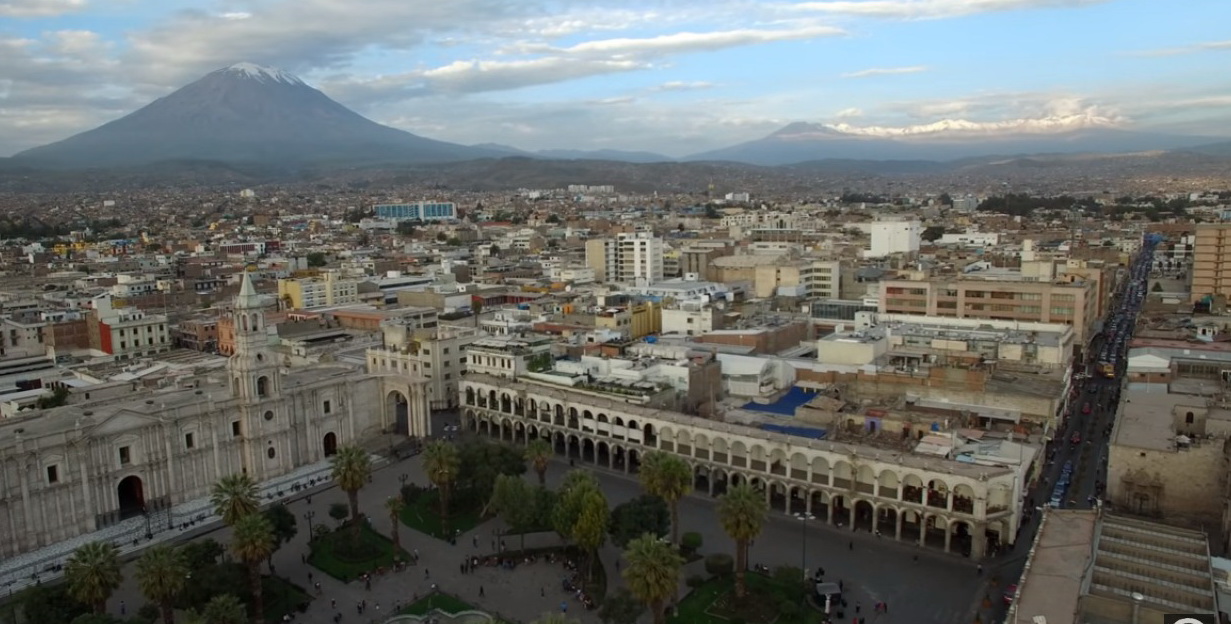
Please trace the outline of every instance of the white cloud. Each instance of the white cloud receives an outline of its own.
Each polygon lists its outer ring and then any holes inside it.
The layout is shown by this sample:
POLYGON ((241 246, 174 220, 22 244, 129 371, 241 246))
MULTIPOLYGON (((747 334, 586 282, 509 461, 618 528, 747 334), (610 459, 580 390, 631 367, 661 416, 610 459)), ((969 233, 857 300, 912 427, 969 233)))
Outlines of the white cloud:
POLYGON ((52 17, 84 10, 86 6, 86 0, 0 0, 0 17, 29 18, 52 17))
POLYGON ((546 57, 538 59, 514 61, 457 61, 445 66, 425 71, 419 75, 431 90, 452 93, 470 93, 505 90, 559 82, 598 75, 624 72, 648 68, 644 62, 628 60, 580 59, 560 57, 546 57))
POLYGON ((836 0, 832 1, 805 2, 786 6, 789 10, 853 16, 898 19, 934 19, 958 17, 983 13, 1033 9, 1060 8, 1070 8, 1103 3, 1109 0, 871 0, 867 1, 836 0))
POLYGON ((520 46, 521 53, 550 53, 571 55, 638 56, 660 56, 669 54, 704 51, 774 42, 839 36, 846 33, 841 29, 830 25, 806 24, 792 28, 776 29, 745 29, 705 32, 681 32, 645 38, 620 38, 590 41, 565 48, 558 48, 540 44, 527 44, 520 46))
POLYGON ((860 108, 850 107, 839 111, 834 114, 834 118, 839 119, 852 119, 862 117, 864 113, 860 108))
POLYGON ((651 88, 652 91, 693 91, 710 89, 718 86, 714 83, 705 81, 669 81, 651 88))
POLYGON ((1205 42, 1187 46, 1139 51, 1130 53, 1132 56, 1155 57, 1160 57, 1181 55, 1188 54, 1211 51, 1231 51, 1231 40, 1223 41, 1205 42))
POLYGON ((920 73, 929 70, 924 66, 911 66, 909 67, 883 68, 873 68, 842 74, 842 78, 861 78, 890 75, 898 75, 920 73))
POLYGON ((1119 127, 1129 120, 1115 111, 1102 106, 1090 104, 1076 98, 1059 98, 1049 102, 1045 111, 1039 116, 992 120, 974 120, 959 118, 947 118, 925 123, 895 126, 879 125, 860 126, 846 123, 826 124, 825 128, 852 135, 869 137, 906 138, 945 136, 977 136, 1023 134, 1045 134, 1100 127, 1104 128, 1119 127))
POLYGON ((251 18, 252 14, 248 12, 226 12, 221 14, 221 18, 229 20, 242 20, 251 18))

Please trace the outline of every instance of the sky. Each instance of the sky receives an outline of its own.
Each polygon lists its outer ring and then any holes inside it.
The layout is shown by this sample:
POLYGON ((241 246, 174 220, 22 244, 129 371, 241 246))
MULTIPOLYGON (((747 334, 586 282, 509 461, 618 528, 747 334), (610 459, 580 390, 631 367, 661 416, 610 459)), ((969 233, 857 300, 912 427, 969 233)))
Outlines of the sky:
POLYGON ((1231 1, 1221 0, 801 0, 0 0, 0 157, 58 140, 122 116, 212 71, 242 61, 288 71, 372 120, 427 137, 464 144, 497 143, 524 149, 646 150, 676 157, 761 138, 795 121, 824 124, 862 135, 925 135, 960 130, 970 136, 1018 131, 1046 132, 1094 126, 1218 137, 1231 133, 1231 1))

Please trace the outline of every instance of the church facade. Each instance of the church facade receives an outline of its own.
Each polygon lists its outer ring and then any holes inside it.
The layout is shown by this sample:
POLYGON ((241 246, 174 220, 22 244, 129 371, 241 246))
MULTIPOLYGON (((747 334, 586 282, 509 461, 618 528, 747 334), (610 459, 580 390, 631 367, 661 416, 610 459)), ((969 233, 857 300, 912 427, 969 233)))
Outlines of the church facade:
POLYGON ((373 374, 350 365, 332 364, 286 369, 270 346, 260 299, 246 274, 232 314, 236 334, 235 351, 222 374, 216 373, 181 381, 174 388, 147 390, 135 386, 120 396, 81 402, 0 422, 0 557, 13 556, 115 524, 125 519, 166 510, 176 505, 208 497, 211 485, 224 475, 247 472, 258 484, 326 460, 341 447, 387 432, 419 437, 429 435, 428 400, 423 378, 386 372, 373 374))

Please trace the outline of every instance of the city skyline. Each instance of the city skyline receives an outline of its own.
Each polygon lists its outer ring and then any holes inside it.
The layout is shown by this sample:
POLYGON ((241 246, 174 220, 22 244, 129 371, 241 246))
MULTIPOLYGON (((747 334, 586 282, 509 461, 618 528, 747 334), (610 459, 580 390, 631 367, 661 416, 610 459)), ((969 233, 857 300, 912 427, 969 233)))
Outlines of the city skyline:
POLYGON ((1164 11, 1152 0, 897 0, 786 2, 587 2, 539 3, 490 0, 432 3, 367 0, 360 9, 336 0, 100 3, 83 0, 0 0, 0 135, 0 156, 55 141, 126 114, 213 70, 242 61, 283 68, 375 121, 431 138, 465 144, 492 142, 528 149, 554 148, 648 150, 674 157, 756 139, 795 121, 822 123, 859 136, 918 137, 957 133, 970 140, 986 135, 1102 127, 1221 137, 1231 116, 1231 96, 1219 70, 1231 53, 1231 43, 1219 29, 1231 8, 1214 0, 1195 0, 1182 12, 1164 11))

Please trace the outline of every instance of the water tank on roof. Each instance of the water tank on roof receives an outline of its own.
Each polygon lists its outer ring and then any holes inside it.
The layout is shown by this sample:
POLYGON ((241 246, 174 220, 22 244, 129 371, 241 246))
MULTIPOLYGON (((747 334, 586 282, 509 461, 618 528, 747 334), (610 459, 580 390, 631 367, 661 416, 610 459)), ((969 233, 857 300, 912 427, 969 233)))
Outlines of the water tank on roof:
POLYGON ((650 344, 654 344, 657 343, 658 337, 656 336, 651 335, 645 337, 645 342, 650 344))

